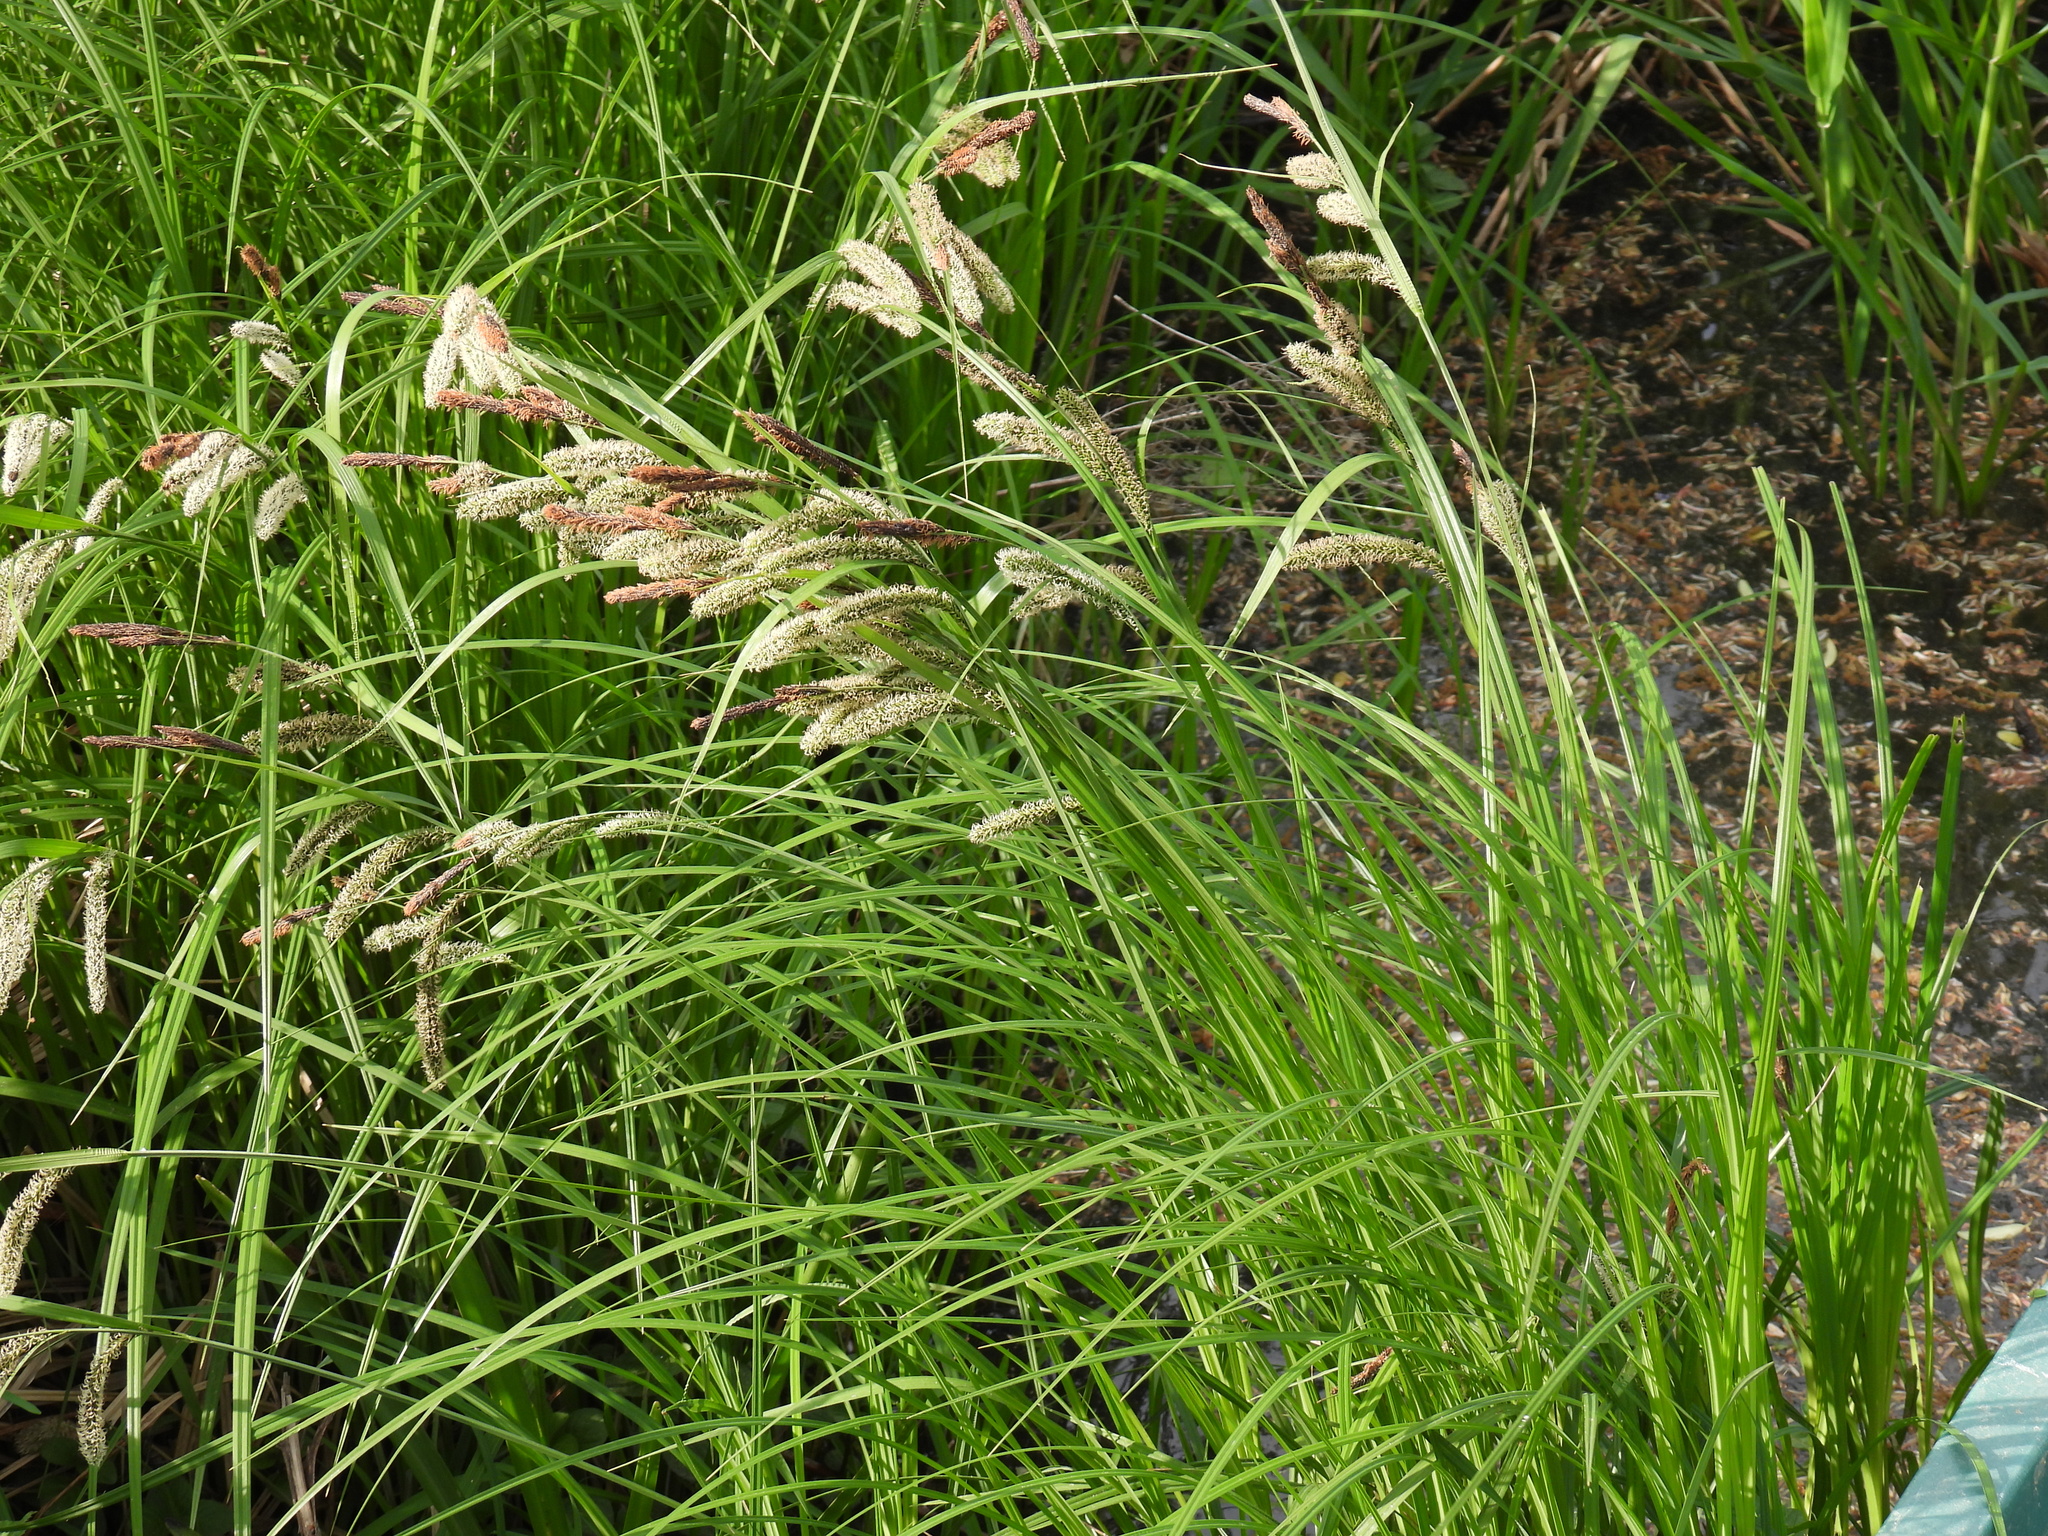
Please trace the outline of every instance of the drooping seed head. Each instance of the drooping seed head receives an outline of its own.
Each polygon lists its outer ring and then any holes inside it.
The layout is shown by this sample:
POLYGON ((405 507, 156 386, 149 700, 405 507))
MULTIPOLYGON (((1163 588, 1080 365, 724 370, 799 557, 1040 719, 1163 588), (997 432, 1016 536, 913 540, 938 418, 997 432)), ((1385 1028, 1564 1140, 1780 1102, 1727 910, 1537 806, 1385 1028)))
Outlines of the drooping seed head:
POLYGON ((110 892, 113 863, 111 858, 100 856, 88 860, 82 906, 82 941, 89 1008, 95 1015, 107 1013, 109 998, 107 932, 110 909, 110 892))
POLYGON ((254 347, 289 351, 290 343, 288 335, 279 327, 269 322, 256 319, 243 319, 235 322, 229 326, 229 335, 235 340, 254 347))
POLYGON ((259 366, 274 379, 288 388, 298 386, 304 375, 303 366, 286 351, 275 349, 266 349, 259 354, 259 366))
POLYGON ((393 873, 408 860, 447 841, 448 834, 438 829, 421 829, 388 839, 362 860, 334 898, 322 934, 323 941, 331 946, 348 932, 370 906, 380 898, 393 873))
POLYGON ((0 1296, 16 1296, 28 1245, 43 1209, 72 1169, 67 1166, 36 1170, 10 1204, 4 1218, 0 1218, 0 1296))
POLYGON ((639 466, 649 466, 653 456, 652 451, 640 444, 623 440, 598 440, 570 445, 552 450, 542 456, 541 463, 550 473, 582 488, 584 483, 622 474, 639 466))
POLYGON ((1283 347, 1283 356, 1290 367, 1314 388, 1381 428, 1391 428, 1393 420, 1374 380, 1357 358, 1322 351, 1307 343, 1296 342, 1283 347))
POLYGON ((302 877, 333 847, 373 815, 376 808, 372 802, 353 802, 313 824, 295 843, 282 869, 283 880, 293 881, 302 877))
POLYGON ((126 489, 124 481, 117 476, 103 481, 94 491, 81 515, 81 520, 95 526, 103 525, 107 514, 112 508, 116 500, 126 489))
POLYGON ((42 589, 70 549, 69 540, 39 536, 22 545, 0 561, 0 662, 11 655, 34 610, 42 589))
POLYGON ((106 1432, 112 1369, 125 1353, 133 1335, 123 1332, 101 1332, 81 1388, 76 1427, 80 1458, 90 1468, 97 1468, 105 1462, 108 1452, 106 1432))

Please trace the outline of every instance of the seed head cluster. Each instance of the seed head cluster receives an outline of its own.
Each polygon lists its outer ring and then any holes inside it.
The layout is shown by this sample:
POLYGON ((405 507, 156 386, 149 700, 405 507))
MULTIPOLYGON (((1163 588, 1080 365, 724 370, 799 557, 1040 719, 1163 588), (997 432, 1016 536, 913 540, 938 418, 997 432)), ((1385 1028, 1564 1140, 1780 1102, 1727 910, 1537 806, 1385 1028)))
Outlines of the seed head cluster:
POLYGON ((862 280, 842 279, 823 289, 814 304, 848 309, 868 316, 884 327, 908 338, 920 334, 923 297, 918 282, 892 257, 872 243, 850 239, 838 247, 839 256, 862 280))

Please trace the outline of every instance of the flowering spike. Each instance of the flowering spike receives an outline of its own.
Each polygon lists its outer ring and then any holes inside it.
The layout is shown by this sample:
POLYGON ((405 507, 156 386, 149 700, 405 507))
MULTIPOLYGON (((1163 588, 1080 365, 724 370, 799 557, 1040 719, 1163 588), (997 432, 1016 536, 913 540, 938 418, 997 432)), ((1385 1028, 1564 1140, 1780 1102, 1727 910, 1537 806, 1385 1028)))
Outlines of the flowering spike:
POLYGON ((87 861, 83 905, 82 945, 84 956, 89 1009, 96 1015, 108 1012, 109 994, 107 931, 110 908, 110 888, 113 860, 100 855, 87 861))
POLYGON ((33 413, 13 418, 7 423, 4 440, 4 449, 0 449, 0 496, 14 496, 33 477, 44 461, 47 451, 66 440, 73 430, 69 422, 40 413, 33 413))
POLYGON ((254 536, 260 541, 267 541, 281 531, 285 519, 290 511, 309 500, 305 486, 296 474, 286 473, 273 482, 262 494, 253 524, 254 536))
POLYGON ((1064 812, 1071 813, 1080 810, 1082 804, 1075 797, 1062 795, 1028 802, 978 820, 968 831, 968 841, 978 844, 986 844, 1056 819, 1064 812))
POLYGON ((20 1274, 25 1262, 27 1246, 43 1209, 72 1169, 66 1166, 36 1170, 10 1204, 4 1218, 0 1218, 0 1296, 17 1296, 20 1274))

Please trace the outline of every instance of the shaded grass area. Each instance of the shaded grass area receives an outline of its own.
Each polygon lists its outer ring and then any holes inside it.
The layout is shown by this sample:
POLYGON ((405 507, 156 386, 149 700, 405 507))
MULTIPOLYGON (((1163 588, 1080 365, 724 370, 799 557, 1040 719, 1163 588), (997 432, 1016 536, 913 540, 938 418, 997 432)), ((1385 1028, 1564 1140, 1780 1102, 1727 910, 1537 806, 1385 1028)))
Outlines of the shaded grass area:
MULTIPOLYGON (((1854 803, 1816 625, 1812 562, 1759 486, 1786 599, 1789 672, 1736 681, 1751 787, 1730 825, 1689 786, 1648 657, 1620 630, 1569 659, 1519 532, 1474 526, 1448 443, 1494 466, 1439 352, 1440 335, 1498 336, 1593 127, 1554 104, 1628 89, 1617 15, 1319 13, 1294 37, 1249 8, 1053 9, 959 67, 982 16, 801 2, 783 8, 186 9, 144 25, 64 7, 6 18, 20 49, 5 363, 18 400, 73 425, 8 517, 69 539, 4 675, 14 855, 65 858, 5 1040, 10 1170, 75 1167, 33 1237, 18 1310, 63 1331, 21 1363, 0 1473, 8 1529, 391 1531, 1461 1529, 1870 1529, 1929 1434, 1933 1382, 1898 1320, 1936 1271, 1974 1312, 1985 1201, 1951 1202, 1924 1098, 1948 889, 1902 879, 1897 834, 1932 750, 1854 803), (772 523, 832 478, 751 445, 730 408, 769 407, 852 459, 893 511, 985 538, 918 578, 960 601, 947 637, 988 699, 926 732, 812 758, 773 713, 693 733, 687 723, 813 671, 737 672, 756 620, 602 602, 629 573, 512 524, 461 521, 411 479, 342 465, 359 450, 425 452, 529 474, 560 431, 422 407, 417 370, 436 321, 340 301, 379 278, 412 295, 485 285, 547 382, 658 460, 774 471, 749 512, 772 523), (1090 385, 1161 491, 1161 527, 1143 529, 1090 465, 991 455, 968 422, 992 407, 1066 425, 1028 397, 965 386, 935 349, 980 344, 940 312, 902 339, 805 306, 843 237, 870 234, 966 110, 1038 112, 1018 182, 945 195, 1018 289, 985 345, 1054 384, 1090 385), (1313 336, 1212 165, 1276 164, 1283 146, 1240 96, 1327 84, 1313 127, 1361 203, 1387 150, 1382 253, 1431 265, 1425 326, 1386 291, 1360 290, 1383 356, 1384 426, 1339 420, 1270 362, 1277 342, 1313 336), (1363 705, 1236 641, 1203 608, 1231 549, 1253 549, 1266 591, 1303 537, 1364 527, 1427 541, 1446 574, 1408 580, 1363 628, 1457 653, 1467 751, 1410 723, 1415 670, 1363 705), (458 861, 407 837, 630 810, 681 818, 648 841, 576 841, 470 875, 467 942, 434 994, 451 1070, 424 1061, 419 966, 297 921, 375 848, 393 849, 385 917, 458 861), (309 482, 279 539, 254 537, 254 483, 185 514, 126 465, 161 430, 242 434, 309 482), (1013 620, 987 545, 1140 568, 1137 630, 1096 609, 1013 620), (1500 57, 1501 154, 1457 193, 1407 102, 1447 107, 1500 57), (111 1005, 92 1006, 79 859, 113 860, 111 1005), (234 645, 116 651, 65 632, 80 621, 166 623, 234 645), (279 734, 310 707, 377 721, 380 738, 300 755, 279 734), (168 725, 254 747, 119 755, 81 741, 168 725), (259 315, 287 331, 306 374, 281 384, 225 328, 259 315), (977 845, 970 824, 1048 794, 1074 800, 1029 837, 977 845), (136 1333, 104 1409, 81 1389, 111 1329, 136 1333), (293 841, 351 804, 369 819, 297 870, 293 841), (68 522, 113 472, 136 482, 96 533, 68 522), (115 1444, 96 1469, 72 1423, 99 1411, 115 1444), (249 241, 284 270, 275 298, 233 256, 249 241), (1593 742, 1599 704, 1631 724, 1615 762, 1593 742), (1536 636, 1533 674, 1510 653, 1501 613, 1536 636), (1818 785, 1817 830, 1771 811, 1818 785), (1776 1337, 1794 1341, 1801 1389, 1779 1391, 1776 1337)), ((1758 53, 1755 78, 1788 95, 1821 88, 1758 53)), ((1517 385, 1500 369, 1488 410, 1511 421, 1517 385)))

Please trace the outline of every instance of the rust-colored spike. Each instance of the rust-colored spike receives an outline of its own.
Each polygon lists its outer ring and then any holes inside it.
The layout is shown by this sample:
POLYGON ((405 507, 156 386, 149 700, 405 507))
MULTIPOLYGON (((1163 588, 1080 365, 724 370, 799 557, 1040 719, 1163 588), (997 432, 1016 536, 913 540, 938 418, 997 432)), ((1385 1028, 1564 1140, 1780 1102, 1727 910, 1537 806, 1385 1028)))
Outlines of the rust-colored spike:
POLYGON ((527 386, 515 397, 496 397, 455 390, 441 390, 434 401, 439 408, 505 415, 529 424, 549 422, 589 426, 597 424, 588 414, 551 392, 537 386, 527 386))
POLYGON ((781 448, 793 456, 829 472, 858 477, 861 472, 858 466, 805 436, 784 422, 763 413, 741 409, 734 412, 749 428, 759 442, 781 448))
POLYGON ((648 508, 632 507, 625 509, 626 513, 646 519, 643 526, 671 533, 691 533, 697 531, 695 525, 674 516, 677 509, 687 509, 692 499, 690 495, 680 492, 661 498, 648 508))
POLYGON ((1361 1390, 1372 1382, 1393 1356, 1393 1348, 1389 1346, 1362 1366, 1351 1380, 1350 1385, 1353 1391, 1361 1390))
POLYGON ((174 462, 187 456, 197 448, 204 436, 202 432, 164 434, 138 457, 138 466, 148 472, 159 473, 174 462))
POLYGON ((967 171, 975 164, 983 150, 1006 139, 1019 136, 1036 122, 1036 111, 1027 110, 1015 117, 996 121, 969 138, 936 166, 935 174, 949 177, 967 171))
POLYGON ((475 322, 475 331, 488 349, 500 354, 508 354, 512 349, 512 340, 508 330, 495 314, 486 309, 475 322))
POLYGON ((87 623, 70 626, 68 632, 71 636, 98 639, 119 647, 140 649, 158 646, 231 645, 237 643, 225 636, 196 634, 163 625, 121 622, 117 623, 87 623))
POLYGON ((104 736, 85 736, 82 741, 88 746, 107 749, 151 749, 163 747, 167 744, 160 739, 125 735, 108 735, 104 736))
MULTIPOLYGON (((282 939, 298 926, 329 911, 332 903, 325 902, 279 915, 274 921, 270 933, 272 939, 282 939)), ((241 936, 240 941, 244 946, 254 947, 262 942, 263 932, 260 926, 246 931, 241 936)))
POLYGON ((351 453, 339 461, 343 467, 398 469, 443 469, 456 467, 460 461, 452 457, 380 452, 351 453))
POLYGON ((283 280, 279 269, 267 259, 259 247, 251 243, 241 247, 238 254, 242 262, 252 274, 256 276, 273 299, 281 297, 283 289, 283 280))
POLYGON ((1010 18, 1007 10, 998 10, 989 19, 984 27, 971 44, 963 60, 963 68, 971 68, 981 52, 1003 34, 1010 27, 1010 18))

